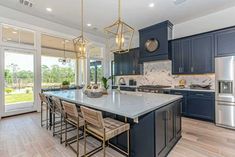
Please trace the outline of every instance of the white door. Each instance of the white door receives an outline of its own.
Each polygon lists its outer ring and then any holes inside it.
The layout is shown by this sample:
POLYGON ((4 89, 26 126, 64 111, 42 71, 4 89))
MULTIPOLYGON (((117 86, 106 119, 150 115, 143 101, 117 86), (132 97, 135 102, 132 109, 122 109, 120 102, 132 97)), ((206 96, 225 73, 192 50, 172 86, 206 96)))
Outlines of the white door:
POLYGON ((35 53, 32 51, 24 51, 20 49, 13 49, 3 48, 2 51, 3 62, 2 65, 3 66, 2 71, 1 69, 3 75, 2 78, 3 82, 1 82, 1 86, 3 91, 1 95, 2 99, 2 116, 8 116, 34 111, 36 111, 35 98, 35 84, 34 86, 35 78, 35 53))

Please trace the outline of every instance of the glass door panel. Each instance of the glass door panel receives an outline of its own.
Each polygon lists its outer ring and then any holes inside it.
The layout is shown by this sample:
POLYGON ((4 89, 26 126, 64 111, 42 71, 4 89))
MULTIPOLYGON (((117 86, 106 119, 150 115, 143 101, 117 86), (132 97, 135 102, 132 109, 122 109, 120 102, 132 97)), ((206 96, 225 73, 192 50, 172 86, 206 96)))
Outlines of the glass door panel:
POLYGON ((6 50, 4 52, 5 58, 4 64, 5 63, 4 69, 5 89, 4 91, 5 95, 5 112, 9 112, 14 111, 28 109, 33 107, 34 97, 34 55, 31 53, 26 53, 14 51, 6 50))

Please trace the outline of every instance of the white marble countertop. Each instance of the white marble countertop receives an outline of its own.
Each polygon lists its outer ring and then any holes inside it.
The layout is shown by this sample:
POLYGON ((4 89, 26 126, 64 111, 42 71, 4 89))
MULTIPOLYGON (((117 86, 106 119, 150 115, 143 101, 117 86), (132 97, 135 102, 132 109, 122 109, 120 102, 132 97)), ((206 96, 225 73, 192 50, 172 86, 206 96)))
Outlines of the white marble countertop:
POLYGON ((202 89, 193 89, 189 88, 185 87, 187 88, 165 88, 163 89, 176 90, 180 90, 189 91, 202 92, 215 92, 215 90, 211 89, 210 90, 202 89))
POLYGON ((123 116, 128 118, 135 119, 145 114, 155 110, 170 103, 171 103, 183 97, 179 95, 159 94, 154 93, 134 92, 127 92, 121 91, 121 92, 114 90, 108 92, 110 93, 99 98, 90 98, 83 94, 82 90, 66 90, 62 91, 58 91, 46 92, 44 93, 50 96, 55 96, 60 98, 63 100, 73 102, 79 104, 96 109, 104 111, 123 116))

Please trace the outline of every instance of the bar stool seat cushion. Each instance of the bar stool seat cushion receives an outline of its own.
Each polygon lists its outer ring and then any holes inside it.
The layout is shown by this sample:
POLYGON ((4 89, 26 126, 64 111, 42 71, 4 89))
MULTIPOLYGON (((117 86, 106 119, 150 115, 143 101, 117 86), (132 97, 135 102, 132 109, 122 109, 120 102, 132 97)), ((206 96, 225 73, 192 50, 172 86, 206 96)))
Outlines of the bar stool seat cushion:
MULTIPOLYGON (((111 118, 104 118, 105 135, 105 139, 108 140, 124 132, 125 132, 130 129, 130 125, 127 123, 122 122, 111 118)), ((103 138, 104 138, 104 133, 103 129, 101 129, 89 124, 88 126, 87 124, 87 129, 103 138)))

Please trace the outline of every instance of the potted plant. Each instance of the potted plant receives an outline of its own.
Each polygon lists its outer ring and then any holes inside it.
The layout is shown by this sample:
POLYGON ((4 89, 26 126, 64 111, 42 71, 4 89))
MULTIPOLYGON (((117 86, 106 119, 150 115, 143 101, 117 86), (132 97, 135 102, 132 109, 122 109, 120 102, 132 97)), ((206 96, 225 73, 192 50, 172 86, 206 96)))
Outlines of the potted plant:
POLYGON ((62 82, 62 89, 68 89, 70 84, 70 82, 66 80, 62 82))
POLYGON ((112 77, 111 76, 107 78, 106 77, 102 77, 101 82, 102 80, 103 90, 103 94, 108 94, 108 92, 107 91, 109 87, 108 82, 112 77))

